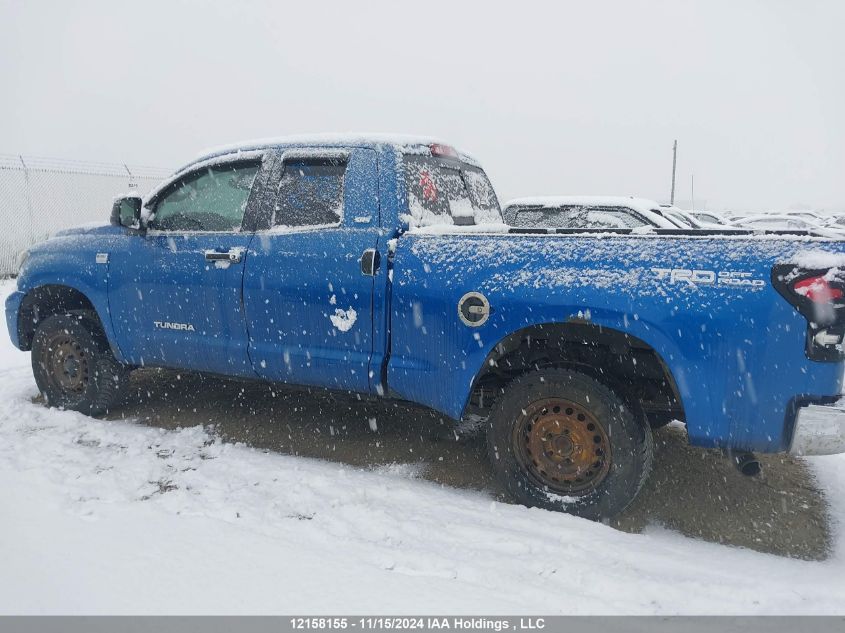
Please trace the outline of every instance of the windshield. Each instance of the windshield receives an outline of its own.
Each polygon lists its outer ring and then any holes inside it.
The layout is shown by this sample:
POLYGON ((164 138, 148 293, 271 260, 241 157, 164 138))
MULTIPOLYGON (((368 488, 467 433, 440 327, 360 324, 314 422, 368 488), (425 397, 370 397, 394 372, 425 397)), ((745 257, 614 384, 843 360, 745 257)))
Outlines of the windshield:
POLYGON ((420 155, 406 155, 403 162, 408 193, 409 224, 413 226, 426 226, 440 224, 451 224, 466 225, 496 223, 502 222, 499 204, 491 183, 484 172, 480 168, 455 161, 420 155))

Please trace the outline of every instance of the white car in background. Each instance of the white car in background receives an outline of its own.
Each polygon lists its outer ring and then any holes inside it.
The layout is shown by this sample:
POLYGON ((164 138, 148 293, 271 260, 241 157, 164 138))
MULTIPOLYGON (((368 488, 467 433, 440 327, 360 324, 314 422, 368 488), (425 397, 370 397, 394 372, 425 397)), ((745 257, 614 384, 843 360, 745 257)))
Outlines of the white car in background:
POLYGON ((725 211, 723 214, 723 218, 726 225, 730 226, 739 221, 751 218, 756 218, 762 214, 758 211, 725 211))
POLYGON ((778 212, 772 211, 769 213, 776 215, 780 215, 798 218, 804 220, 810 221, 823 226, 829 223, 832 217, 823 213, 811 210, 791 210, 789 211, 778 212))
POLYGON ((688 228, 664 215, 658 203, 647 199, 628 197, 596 196, 547 196, 519 198, 509 201, 503 206, 503 214, 506 223, 514 227, 529 228, 598 229, 635 229, 643 227, 649 227, 669 229, 688 228))
POLYGON ((682 228, 694 229, 695 228, 701 228, 698 220, 687 216, 684 211, 677 207, 670 205, 660 205, 658 212, 664 217, 671 220, 682 228))
POLYGON ((704 225, 711 225, 714 227, 724 227, 727 225, 727 221, 721 216, 713 212, 699 211, 690 211, 689 214, 691 215, 704 225))
POLYGON ((752 230, 792 230, 807 231, 823 235, 834 235, 842 233, 842 228, 836 228, 796 214, 762 214, 751 216, 737 220, 731 223, 731 227, 752 230))
POLYGON ((661 205, 660 210, 666 217, 686 228, 697 229, 723 229, 727 228, 724 221, 711 214, 688 211, 672 205, 661 205), (706 216, 710 219, 701 219, 699 215, 706 216))

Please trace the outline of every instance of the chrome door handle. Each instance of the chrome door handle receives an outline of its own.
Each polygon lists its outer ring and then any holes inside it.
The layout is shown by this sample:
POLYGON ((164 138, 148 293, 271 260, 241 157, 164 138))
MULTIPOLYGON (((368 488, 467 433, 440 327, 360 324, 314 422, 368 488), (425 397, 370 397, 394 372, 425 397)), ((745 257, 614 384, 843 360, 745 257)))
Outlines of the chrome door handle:
POLYGON ((232 263, 239 263, 242 261, 243 253, 243 249, 231 249, 230 251, 224 252, 210 250, 206 250, 204 254, 207 261, 224 261, 232 263))

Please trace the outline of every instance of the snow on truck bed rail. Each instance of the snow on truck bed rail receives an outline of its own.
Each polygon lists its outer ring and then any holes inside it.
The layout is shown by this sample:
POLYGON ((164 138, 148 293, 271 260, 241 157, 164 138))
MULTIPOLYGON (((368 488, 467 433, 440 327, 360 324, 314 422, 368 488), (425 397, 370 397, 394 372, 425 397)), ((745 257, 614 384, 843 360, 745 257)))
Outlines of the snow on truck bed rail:
POLYGON ((440 223, 423 226, 411 226, 407 233, 413 235, 424 235, 483 236, 488 234, 492 237, 527 238, 581 239, 587 238, 610 239, 628 239, 632 238, 674 240, 737 240, 755 242, 826 243, 845 242, 845 234, 809 235, 803 231, 773 230, 758 231, 733 228, 708 230, 675 228, 668 229, 646 226, 634 228, 624 232, 595 229, 563 229, 570 232, 557 232, 552 228, 543 228, 529 229, 511 226, 501 223, 487 223, 472 225, 461 225, 440 223))

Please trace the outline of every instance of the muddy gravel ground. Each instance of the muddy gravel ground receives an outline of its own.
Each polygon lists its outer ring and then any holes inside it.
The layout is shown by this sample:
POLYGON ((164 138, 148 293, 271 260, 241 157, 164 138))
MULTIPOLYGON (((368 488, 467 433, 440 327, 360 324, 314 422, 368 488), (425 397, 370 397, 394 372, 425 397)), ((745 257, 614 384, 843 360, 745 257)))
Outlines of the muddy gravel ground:
MULTIPOLYGON (((455 434, 453 422, 428 409, 401 402, 360 399, 356 396, 315 390, 308 391, 261 383, 237 381, 165 370, 143 370, 133 373, 131 392, 124 407, 110 418, 133 418, 150 425, 166 428, 211 425, 222 439, 280 453, 328 460, 363 468, 398 467, 416 476, 448 486, 478 490, 500 500, 506 500, 489 473, 482 432, 455 434)), ((655 525, 677 531, 689 537, 791 557, 820 560, 828 556, 831 540, 824 497, 803 462, 783 455, 760 456, 764 471, 754 478, 741 475, 722 452, 689 447, 682 426, 672 426, 655 431, 655 465, 651 476, 637 500, 611 525, 633 533, 655 525)))

